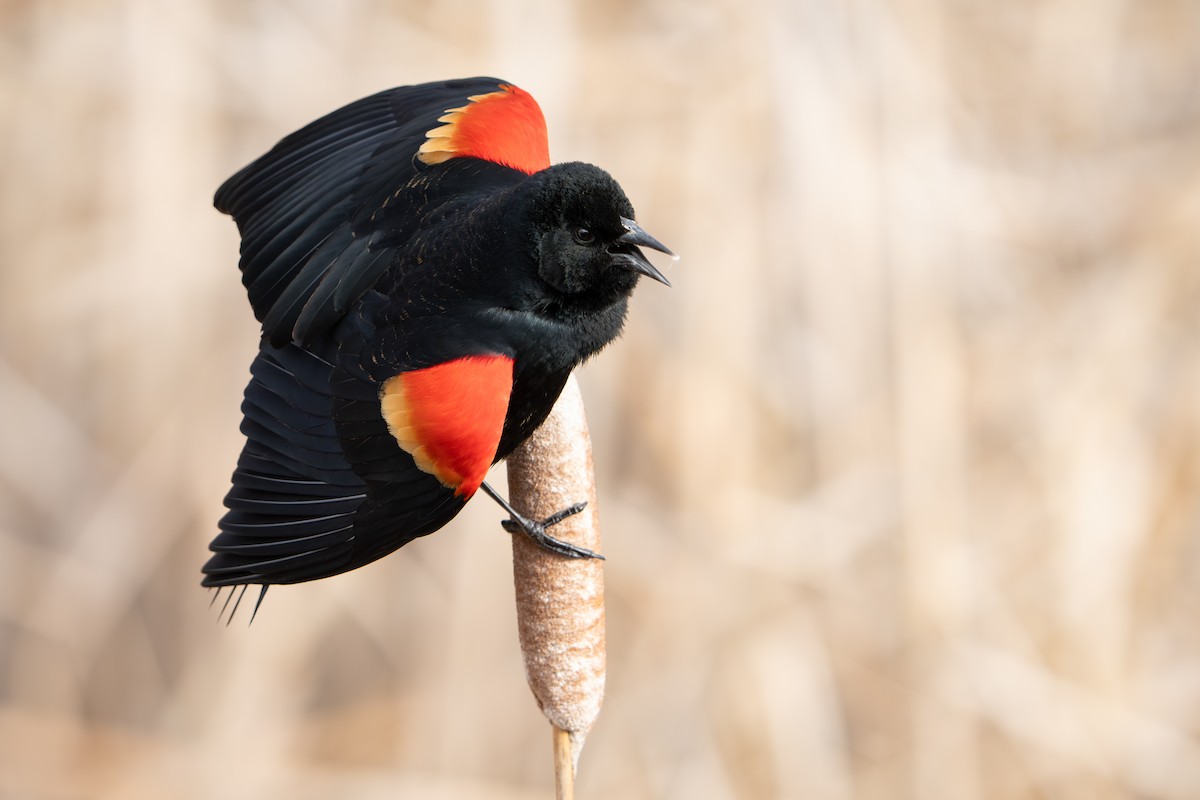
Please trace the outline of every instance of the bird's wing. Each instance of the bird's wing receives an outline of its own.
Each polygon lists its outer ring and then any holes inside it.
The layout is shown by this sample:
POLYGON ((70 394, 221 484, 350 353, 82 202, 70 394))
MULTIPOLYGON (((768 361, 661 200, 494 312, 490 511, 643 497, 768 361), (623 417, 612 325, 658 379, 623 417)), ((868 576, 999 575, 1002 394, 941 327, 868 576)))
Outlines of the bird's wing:
POLYGON ((481 354, 461 357, 429 367, 398 374, 384 383, 379 394, 380 408, 388 429, 400 448, 410 455, 421 470, 434 476, 459 496, 469 499, 479 487, 495 457, 503 429, 513 382, 513 358, 498 354, 481 354))
MULTIPOLYGON (((495 340, 445 318, 428 318, 415 325, 411 337, 389 326, 389 338, 379 339, 375 325, 378 308, 387 301, 377 292, 369 292, 340 326, 337 364, 331 385, 335 398, 333 413, 343 449, 357 474, 369 485, 373 499, 400 515, 419 508, 445 510, 443 503, 453 498, 455 513, 477 490, 497 454, 514 384, 514 355, 495 340), (424 481, 401 493, 403 482, 414 480, 414 472, 424 481), (392 359, 385 359, 377 348, 385 348, 392 359)), ((427 514, 413 521, 421 527, 437 522, 436 528, 449 519, 427 514)))
POLYGON ((337 572, 356 568, 390 553, 410 541, 440 529, 462 509, 483 480, 495 454, 503 424, 511 382, 511 360, 501 355, 463 358, 435 366, 397 374, 381 386, 339 368, 334 379, 334 418, 347 459, 367 486, 367 497, 355 519, 352 559, 337 572))
MULTIPOLYGON (((210 547, 214 554, 203 568, 205 586, 302 582, 353 570, 445 525, 463 507, 468 496, 446 485, 445 477, 429 473, 394 437, 382 412, 379 384, 339 370, 330 360, 291 344, 276 348, 264 341, 252 368, 252 378, 245 392, 243 430, 247 439, 225 501, 228 510, 210 547)), ((410 416, 414 422, 429 419, 424 398, 414 400, 410 416)), ((423 383, 398 378, 395 386, 415 386, 423 383)), ((424 434, 436 447, 442 441, 424 434)))
POLYGON ((252 366, 252 378, 244 394, 242 431, 248 436, 224 504, 230 509, 219 523, 221 531, 209 548, 215 553, 204 567, 204 585, 215 586, 249 583, 282 583, 300 581, 342 571, 352 558, 355 517, 366 496, 366 486, 346 460, 340 448, 331 414, 332 397, 329 387, 330 363, 324 358, 289 344, 277 349, 264 342, 252 366))
POLYGON ((360 567, 446 525, 464 506, 485 477, 498 449, 513 383, 513 358, 464 337, 445 337, 452 345, 435 365, 402 364, 378 375, 368 344, 376 338, 372 320, 384 297, 372 291, 344 320, 334 341, 315 351, 288 343, 278 349, 264 339, 245 393, 243 431, 248 437, 226 500, 228 510, 210 547, 214 554, 204 568, 204 585, 293 583, 326 577, 360 567))
POLYGON ((452 158, 479 158, 521 173, 532 173, 549 166, 545 122, 537 103, 524 91, 494 78, 472 78, 388 90, 343 107, 295 132, 223 184, 215 195, 216 208, 234 217, 242 236, 240 264, 252 306, 268 340, 278 347, 291 340, 304 344, 337 322, 363 293, 373 286, 390 264, 387 234, 380 220, 389 202, 420 181, 420 176, 452 158))

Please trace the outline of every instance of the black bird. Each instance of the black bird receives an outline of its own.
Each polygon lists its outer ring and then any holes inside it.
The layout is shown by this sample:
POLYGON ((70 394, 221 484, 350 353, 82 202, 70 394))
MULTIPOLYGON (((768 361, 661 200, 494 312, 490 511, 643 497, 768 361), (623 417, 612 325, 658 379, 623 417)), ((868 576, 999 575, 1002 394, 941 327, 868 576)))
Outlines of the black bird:
POLYGON ((620 334, 631 293, 641 275, 668 283, 638 247, 671 252, 634 222, 634 210, 619 185, 603 170, 581 162, 550 166, 544 117, 532 96, 512 85, 489 77, 395 88, 357 101, 298 130, 227 181, 216 193, 215 206, 235 219, 242 237, 240 269, 263 335, 243 404, 245 443, 204 572, 203 586, 263 585, 293 583, 323 578, 360 567, 446 525, 481 486, 509 512, 506 529, 523 531, 549 550, 574 558, 597 555, 553 538, 545 528, 583 507, 581 503, 540 522, 523 518, 483 481, 489 468, 531 434, 547 416, 572 370, 620 334))

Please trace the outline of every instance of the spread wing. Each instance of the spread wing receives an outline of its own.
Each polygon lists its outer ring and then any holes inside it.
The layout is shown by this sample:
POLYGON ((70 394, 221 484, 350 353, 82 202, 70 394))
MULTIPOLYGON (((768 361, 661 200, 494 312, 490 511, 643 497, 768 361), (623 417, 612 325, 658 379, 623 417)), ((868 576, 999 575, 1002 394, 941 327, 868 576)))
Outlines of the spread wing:
POLYGON ((220 532, 209 547, 214 554, 203 568, 205 586, 301 582, 326 577, 360 567, 444 526, 461 510, 483 480, 499 448, 513 384, 513 358, 461 342, 460 356, 396 373, 382 381, 367 372, 366 343, 374 337, 372 305, 383 301, 374 291, 341 323, 335 341, 324 338, 322 347, 306 349, 291 343, 276 348, 264 339, 245 393, 243 431, 248 437, 225 502, 229 510, 219 523, 220 532))
POLYGON ((545 123, 537 103, 524 91, 494 78, 473 78, 391 89, 347 105, 289 135, 268 152, 225 182, 215 195, 216 208, 234 217, 242 237, 240 265, 252 307, 270 344, 279 347, 290 341, 309 344, 318 333, 330 329, 389 267, 389 233, 381 221, 388 203, 416 185, 421 175, 452 159, 466 157, 478 158, 517 172, 532 173, 549 166, 545 123))
POLYGON ((248 436, 225 501, 228 511, 219 524, 221 531, 209 547, 214 553, 203 569, 205 586, 303 581, 344 570, 353 557, 355 517, 366 498, 367 487, 343 456, 331 414, 330 365, 327 359, 289 344, 277 349, 265 342, 251 368, 252 378, 244 394, 242 431, 248 436))
POLYGON ((317 579, 356 568, 446 524, 471 496, 495 455, 512 386, 512 360, 450 337, 420 363, 402 364, 391 375, 368 375, 362 366, 366 343, 373 335, 371 311, 383 298, 367 294, 389 267, 398 246, 428 211, 470 192, 480 181, 507 182, 549 166, 544 120, 534 100, 520 89, 491 78, 473 78, 389 90, 357 101, 297 131, 227 181, 216 193, 215 206, 234 217, 242 236, 240 265, 255 315, 262 323, 264 336, 243 403, 245 443, 202 583, 211 586, 288 583, 317 579), (450 417, 463 408, 477 413, 466 425, 450 417), (459 402, 464 391, 472 398, 465 406, 459 402))

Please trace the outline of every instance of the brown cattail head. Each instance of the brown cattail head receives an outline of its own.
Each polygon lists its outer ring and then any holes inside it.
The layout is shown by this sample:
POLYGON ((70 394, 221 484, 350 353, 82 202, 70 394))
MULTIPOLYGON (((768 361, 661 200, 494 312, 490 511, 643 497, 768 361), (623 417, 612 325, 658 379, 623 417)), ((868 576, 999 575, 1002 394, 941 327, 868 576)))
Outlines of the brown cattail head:
MULTIPOLYGON (((576 763, 585 737, 600 712, 605 680, 604 600, 602 562, 597 559, 572 559, 545 551, 521 534, 513 535, 514 574, 519 634, 529 684, 544 714, 554 726, 570 734, 573 758, 576 763)), ((507 458, 510 499, 518 513, 539 520, 584 499, 588 507, 549 528, 554 537, 599 552, 600 541, 590 439, 580 393, 573 374, 546 422, 507 458)))

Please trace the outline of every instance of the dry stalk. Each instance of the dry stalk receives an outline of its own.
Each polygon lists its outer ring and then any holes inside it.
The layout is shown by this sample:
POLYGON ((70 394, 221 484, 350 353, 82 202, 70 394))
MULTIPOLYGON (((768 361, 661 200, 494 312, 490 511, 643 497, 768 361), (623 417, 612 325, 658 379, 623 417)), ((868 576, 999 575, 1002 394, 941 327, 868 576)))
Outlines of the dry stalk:
MULTIPOLYGON (((541 710, 554 727, 558 798, 570 798, 570 786, 584 740, 599 713, 603 697, 605 676, 604 602, 602 561, 594 559, 571 559, 547 552, 522 535, 513 536, 514 577, 520 641, 525 663, 527 679, 541 710), (566 759, 560 731, 569 736, 570 756, 566 759), (570 769, 571 775, 563 776, 562 769, 570 769)), ((600 542, 590 440, 582 400, 576 380, 571 376, 550 416, 534 435, 507 458, 510 499, 518 512, 537 520, 586 498, 586 509, 552 527, 553 536, 598 552, 600 542)))

